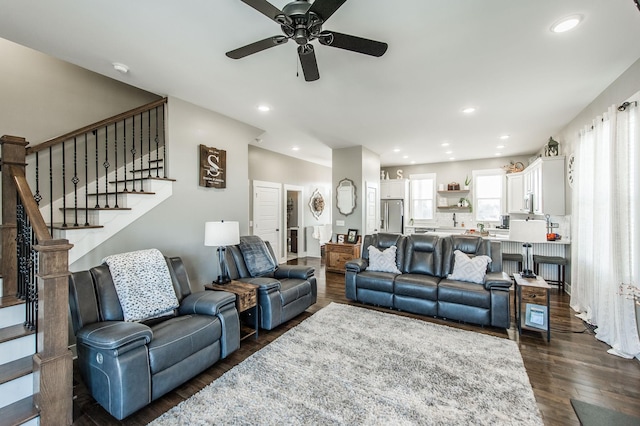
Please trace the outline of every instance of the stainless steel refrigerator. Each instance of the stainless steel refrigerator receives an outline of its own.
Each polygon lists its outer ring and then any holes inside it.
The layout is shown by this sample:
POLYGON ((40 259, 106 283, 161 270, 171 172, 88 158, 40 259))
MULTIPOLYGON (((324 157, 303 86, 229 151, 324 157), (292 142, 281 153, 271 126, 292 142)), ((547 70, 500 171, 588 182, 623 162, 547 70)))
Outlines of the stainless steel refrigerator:
POLYGON ((403 200, 394 199, 392 200, 381 200, 381 225, 380 232, 399 233, 403 233, 404 219, 404 215, 403 200))

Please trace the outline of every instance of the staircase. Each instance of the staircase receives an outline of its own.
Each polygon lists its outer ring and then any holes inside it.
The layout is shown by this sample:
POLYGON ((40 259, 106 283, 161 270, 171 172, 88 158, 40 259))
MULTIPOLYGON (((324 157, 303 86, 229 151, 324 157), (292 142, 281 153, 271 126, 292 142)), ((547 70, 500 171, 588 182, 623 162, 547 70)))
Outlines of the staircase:
POLYGON ((39 413, 33 402, 33 361, 32 357, 35 353, 35 333, 24 326, 25 316, 25 302, 11 296, 0 297, 0 425, 39 425, 39 413))
POLYGON ((29 148, 23 138, 4 136, 0 139, 2 150, 2 253, 0 277, 0 425, 56 425, 70 424, 72 420, 72 370, 71 353, 67 347, 68 335, 67 314, 68 310, 67 277, 70 265, 139 218, 172 195, 172 179, 166 177, 164 130, 165 98, 29 148))

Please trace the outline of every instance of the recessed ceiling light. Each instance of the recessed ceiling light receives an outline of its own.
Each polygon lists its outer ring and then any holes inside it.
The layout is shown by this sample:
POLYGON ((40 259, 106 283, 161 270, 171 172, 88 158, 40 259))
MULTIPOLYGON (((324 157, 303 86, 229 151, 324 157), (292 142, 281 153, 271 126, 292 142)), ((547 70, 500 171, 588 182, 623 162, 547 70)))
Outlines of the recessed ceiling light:
POLYGON ((293 146, 292 149, 294 151, 299 151, 300 148, 297 146, 293 146))
POLYGON ((455 157, 450 157, 449 160, 455 160, 455 157))
POLYGON ((494 154, 496 155, 494 156, 501 156, 502 154, 498 152, 494 154))
POLYGON ((400 149, 399 148, 395 148, 394 147, 393 152, 398 153, 396 152, 400 152, 400 149))
POLYGON ((122 74, 127 74, 129 71, 129 67, 126 65, 122 63, 118 63, 116 62, 112 64, 113 68, 118 72, 122 74))
POLYGON ((462 110, 462 112, 466 114, 470 114, 476 111, 476 108, 472 107, 467 107, 462 110))
POLYGON ((499 145, 495 147, 498 149, 502 149, 506 146, 502 145, 499 145))
POLYGON ((551 31, 555 33, 561 33, 569 31, 575 28, 580 22, 582 18, 580 15, 574 15, 563 18, 555 23, 551 27, 551 31))
POLYGON ((445 142, 441 144, 442 147, 446 147, 450 145, 448 142, 445 142))
POLYGON ((505 140, 509 139, 510 136, 506 134, 501 136, 500 135, 499 139, 504 140, 505 140))
POLYGON ((259 111, 264 112, 268 112, 272 109, 267 105, 259 105, 258 108, 259 111))
POLYGON ((403 159, 406 159, 410 157, 407 155, 405 155, 404 154, 403 159))
POLYGON ((451 154, 454 152, 450 150, 448 151, 446 151, 445 154, 451 154))
POLYGON ((413 160, 412 159, 411 164, 415 164, 416 162, 417 161, 413 160))

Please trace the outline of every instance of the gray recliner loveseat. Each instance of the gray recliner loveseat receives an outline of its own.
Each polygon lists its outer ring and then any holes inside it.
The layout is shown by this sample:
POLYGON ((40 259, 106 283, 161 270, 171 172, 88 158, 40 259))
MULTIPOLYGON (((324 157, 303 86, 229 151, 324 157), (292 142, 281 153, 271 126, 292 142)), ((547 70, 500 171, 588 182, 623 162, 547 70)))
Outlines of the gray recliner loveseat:
POLYGON ((475 324, 506 328, 510 327, 509 289, 512 283, 508 275, 502 271, 501 243, 475 236, 455 235, 442 238, 436 235, 418 234, 407 236, 385 233, 364 236, 361 258, 346 262, 346 295, 347 299, 419 314, 462 321, 475 324), (484 255, 492 258, 481 282, 477 283, 448 278, 454 271, 456 251, 464 253, 471 258, 484 255), (396 272, 387 272, 367 270, 369 266, 369 245, 381 251, 396 246, 396 272))
POLYGON ((117 419, 122 419, 193 377, 239 348, 240 340, 240 326, 233 293, 217 291, 205 291, 192 293, 188 277, 180 257, 165 258, 179 306, 167 315, 144 321, 125 321, 122 308, 109 267, 105 264, 83 271, 73 273, 69 278, 69 298, 71 315, 76 341, 79 368, 83 379, 94 399, 117 419))

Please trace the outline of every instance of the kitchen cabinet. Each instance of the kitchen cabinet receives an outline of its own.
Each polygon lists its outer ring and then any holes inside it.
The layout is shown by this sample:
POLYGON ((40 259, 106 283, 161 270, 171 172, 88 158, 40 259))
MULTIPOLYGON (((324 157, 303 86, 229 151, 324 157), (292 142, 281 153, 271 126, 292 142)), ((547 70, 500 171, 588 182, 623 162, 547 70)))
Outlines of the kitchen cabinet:
POLYGON ((520 213, 524 212, 524 177, 523 172, 517 172, 517 173, 506 174, 507 202, 507 213, 520 213))
POLYGON ((507 207, 508 213, 523 213, 561 215, 565 215, 564 157, 542 157, 537 159, 522 172, 507 175, 507 207))
POLYGON ((404 200, 408 197, 409 179, 394 179, 392 180, 381 180, 380 189, 380 198, 384 200, 385 199, 400 199, 404 200))

